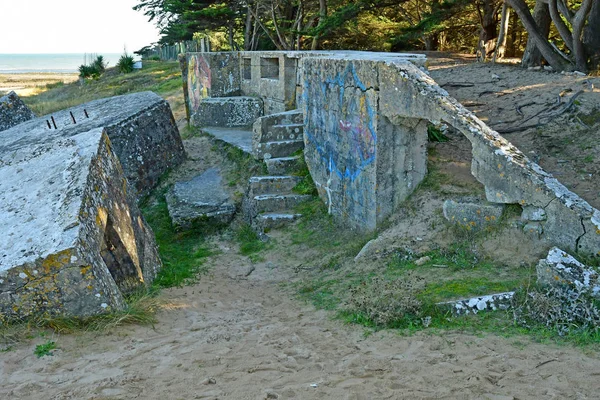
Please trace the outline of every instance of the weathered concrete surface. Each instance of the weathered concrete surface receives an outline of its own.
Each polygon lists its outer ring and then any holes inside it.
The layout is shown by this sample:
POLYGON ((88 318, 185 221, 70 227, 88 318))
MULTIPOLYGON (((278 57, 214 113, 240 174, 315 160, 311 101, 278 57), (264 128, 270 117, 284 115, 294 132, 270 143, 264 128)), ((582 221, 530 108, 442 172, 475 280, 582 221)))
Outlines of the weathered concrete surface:
POLYGON ((288 157, 296 151, 304 147, 303 138, 304 125, 303 124, 303 113, 299 110, 293 110, 285 112, 267 115, 257 119, 253 125, 252 152, 255 158, 261 160, 267 160, 273 158, 277 158, 288 157))
POLYGON ((401 118, 391 118, 383 112, 380 91, 385 82, 380 82, 377 72, 381 62, 364 59, 324 58, 314 57, 302 59, 303 79, 303 105, 305 120, 305 159, 322 198, 329 207, 329 212, 341 218, 354 228, 368 231, 372 230, 389 217, 423 179, 426 173, 427 121, 417 117, 401 118))
POLYGON ((207 221, 213 221, 221 223, 227 223, 232 219, 235 213, 235 206, 232 201, 229 194, 224 190, 220 170, 216 168, 211 168, 189 181, 176 183, 166 196, 169 213, 174 225, 180 227, 188 227, 192 225, 196 222, 207 221))
POLYGON ((0 322, 8 319, 25 317, 33 314, 82 316, 123 309, 125 305, 123 295, 151 283, 161 265, 152 231, 143 218, 137 206, 135 191, 130 188, 106 130, 102 128, 72 131, 67 135, 61 130, 38 129, 33 121, 26 130, 22 123, 19 130, 12 129, 0 143, 0 224, 3 238, 0 242, 0 322))
POLYGON ((0 97, 0 132, 8 129, 23 122, 27 121, 35 117, 34 113, 28 108, 14 91, 10 91, 6 96, 0 97))
POLYGON ((589 291, 592 295, 596 296, 600 295, 600 285, 598 272, 580 262, 572 256, 556 247, 553 247, 548 253, 546 258, 540 260, 536 268, 538 283, 553 286, 562 285, 576 288, 580 291, 589 291))
POLYGON ((505 310, 510 308, 512 299, 514 296, 514 292, 504 292, 495 294, 474 297, 472 298, 449 301, 449 302, 438 303, 437 306, 443 308, 448 308, 455 315, 463 315, 476 314, 481 311, 488 311, 505 310))
POLYGON ((539 221, 543 229, 542 239, 551 245, 555 245, 592 255, 600 255, 600 213, 577 195, 571 192, 551 175, 544 171, 504 138, 487 126, 437 85, 433 80, 412 64, 392 61, 381 64, 379 71, 379 79, 381 84, 380 101, 382 112, 391 119, 417 116, 435 123, 445 122, 462 132, 472 143, 472 173, 485 187, 487 199, 491 202, 519 204, 524 207, 530 206, 543 209, 546 215, 546 221, 539 221))
POLYGON ((168 103, 153 92, 144 92, 98 100, 42 117, 30 120, 3 132, 5 150, 17 149, 23 145, 21 137, 27 138, 31 136, 42 137, 46 136, 67 138, 103 126, 111 141, 111 148, 118 157, 125 175, 136 194, 145 194, 156 185, 159 179, 167 170, 180 164, 185 159, 185 154, 179 133, 168 103))
POLYGON ((241 127, 247 127, 252 126, 256 119, 262 116, 263 110, 262 100, 258 98, 242 96, 236 97, 205 98, 199 105, 197 111, 192 117, 192 124, 196 126, 241 127))
POLYGON ((504 210, 504 205, 491 203, 467 201, 462 201, 458 202, 453 200, 446 200, 443 205, 443 213, 445 218, 450 222, 468 230, 477 231, 500 224, 502 214, 504 210))
POLYGON ((219 140, 223 141, 240 149, 246 153, 252 154, 252 133, 250 130, 239 128, 215 127, 204 127, 202 130, 219 140))

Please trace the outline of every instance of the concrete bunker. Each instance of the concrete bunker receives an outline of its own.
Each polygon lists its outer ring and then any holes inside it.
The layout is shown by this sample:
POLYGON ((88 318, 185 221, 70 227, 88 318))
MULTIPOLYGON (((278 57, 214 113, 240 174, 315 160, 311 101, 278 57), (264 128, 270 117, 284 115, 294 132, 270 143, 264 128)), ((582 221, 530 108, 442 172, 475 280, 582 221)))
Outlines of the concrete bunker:
POLYGON ((566 188, 496 132, 492 130, 435 83, 422 69, 426 60, 422 55, 355 52, 234 52, 202 54, 188 53, 182 60, 187 101, 192 122, 200 102, 199 93, 207 97, 223 94, 253 96, 263 100, 263 116, 255 125, 252 147, 257 158, 271 159, 273 143, 266 145, 269 136, 287 135, 289 129, 274 131, 275 124, 265 121, 283 119, 283 112, 299 109, 303 114, 302 128, 305 147, 304 156, 321 197, 327 204, 330 212, 351 227, 368 231, 377 229, 416 187, 426 174, 427 123, 445 123, 459 131, 470 141, 472 148, 471 174, 484 185, 487 201, 500 204, 517 204, 523 208, 522 220, 536 229, 547 244, 592 255, 600 255, 600 212, 566 188), (204 72, 192 77, 188 72, 196 70, 195 65, 205 66, 204 72), (279 79, 274 79, 275 57, 279 60, 279 79))
POLYGON ((6 131, 0 146, 0 222, 6 229, 6 240, 0 241, 0 321, 26 317, 34 314, 83 316, 124 309, 126 295, 150 285, 161 266, 152 230, 145 221, 137 205, 138 196, 150 190, 166 170, 180 163, 184 156, 182 144, 168 104, 152 92, 100 100, 25 122, 6 131))

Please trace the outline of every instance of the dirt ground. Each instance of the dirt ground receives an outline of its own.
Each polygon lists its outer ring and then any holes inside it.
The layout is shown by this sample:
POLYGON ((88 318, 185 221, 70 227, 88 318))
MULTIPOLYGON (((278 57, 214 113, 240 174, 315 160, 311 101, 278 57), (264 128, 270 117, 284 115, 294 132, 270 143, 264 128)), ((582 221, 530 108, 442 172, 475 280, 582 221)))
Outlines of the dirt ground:
MULTIPOLYGON (((154 326, 123 326, 108 334, 95 332, 37 337, 0 354, 0 399, 396 399, 598 399, 600 360, 596 351, 565 345, 534 343, 531 338, 428 330, 404 337, 393 330, 366 334, 365 328, 335 320, 331 312, 319 310, 295 298, 295 289, 288 284, 302 278, 302 271, 296 268, 306 256, 280 238, 281 252, 268 251, 258 263, 240 255, 236 243, 225 234, 211 239, 211 247, 219 250, 207 260, 211 271, 192 286, 161 291, 164 305, 154 326), (37 359, 32 349, 49 340, 58 343, 52 355, 37 359)), ((568 87, 573 91, 563 94, 562 103, 583 87, 573 110, 561 114, 549 124, 505 136, 577 193, 598 207, 598 131, 592 122, 578 121, 577 115, 591 114, 600 107, 596 86, 598 79, 527 71, 504 65, 472 64, 469 58, 437 58, 431 58, 431 73, 446 89, 495 128, 502 127, 499 116, 513 127, 550 104, 568 87), (537 105, 523 106, 519 115, 516 106, 533 102, 537 105), (448 82, 474 86, 452 87, 448 82)), ((477 184, 469 174, 469 142, 457 139, 435 146, 434 160, 465 183, 459 189, 468 192, 477 184)), ((438 240, 430 233, 431 221, 425 216, 418 216, 419 222, 394 225, 380 235, 382 247, 405 241, 428 247, 428 240, 438 240)), ((181 176, 219 162, 202 136, 186 142, 191 157, 181 176)), ((422 200, 432 216, 443 198, 422 200)), ((450 194, 456 186, 444 189, 450 194)))
MULTIPOLYGON (((596 399, 600 361, 595 353, 588 354, 577 348, 534 343, 527 337, 502 338, 493 335, 475 336, 449 332, 400 336, 390 331, 382 331, 365 337, 363 329, 332 320, 328 311, 318 311, 293 298, 291 291, 279 285, 293 276, 292 268, 268 260, 250 267, 248 261, 225 243, 215 243, 222 253, 211 261, 213 267, 211 275, 203 277, 197 285, 162 292, 165 307, 154 327, 127 326, 107 335, 92 333, 55 337, 59 348, 53 355, 37 359, 32 350, 33 344, 23 345, 0 356, 0 398, 11 399, 370 399, 596 399)), ((32 342, 43 342, 48 338, 41 338, 32 342)))

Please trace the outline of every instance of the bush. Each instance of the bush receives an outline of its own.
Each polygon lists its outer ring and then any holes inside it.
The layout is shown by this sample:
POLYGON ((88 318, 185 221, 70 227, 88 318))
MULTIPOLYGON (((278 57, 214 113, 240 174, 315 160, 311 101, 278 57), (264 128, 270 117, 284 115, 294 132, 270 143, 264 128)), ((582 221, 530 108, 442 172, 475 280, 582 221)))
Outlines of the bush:
POLYGON ((79 68, 80 77, 85 78, 98 78, 101 74, 105 72, 106 67, 106 63, 104 61, 103 56, 100 55, 89 65, 82 64, 79 68))
POLYGON ((521 291, 516 293, 513 299, 514 315, 515 322, 519 325, 530 329, 540 325, 555 332, 560 336, 564 336, 574 333, 580 333, 586 331, 597 331, 600 326, 600 309, 596 299, 592 297, 590 293, 574 286, 560 286, 558 287, 546 287, 540 288, 536 287, 521 291))
POLYGON ((131 73, 134 69, 134 60, 133 56, 129 55, 125 52, 120 58, 117 64, 117 66, 120 72, 125 73, 131 73))
POLYGON ((416 295, 424 286, 422 278, 408 274, 404 278, 391 281, 376 277, 369 282, 362 282, 358 285, 350 289, 350 296, 347 304, 346 311, 356 315, 359 319, 366 318, 376 326, 398 327, 406 325, 407 321, 418 320, 422 313, 422 303, 417 299, 416 295))

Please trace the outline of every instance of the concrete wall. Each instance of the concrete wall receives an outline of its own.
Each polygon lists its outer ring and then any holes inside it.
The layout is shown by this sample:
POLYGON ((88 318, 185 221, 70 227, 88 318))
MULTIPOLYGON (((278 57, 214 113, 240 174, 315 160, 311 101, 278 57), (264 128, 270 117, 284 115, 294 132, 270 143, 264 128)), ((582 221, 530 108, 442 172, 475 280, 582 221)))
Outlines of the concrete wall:
POLYGON ((340 217, 354 228, 362 230, 372 230, 385 220, 414 189, 426 174, 426 145, 427 141, 426 122, 419 118, 399 118, 391 119, 381 113, 380 84, 377 73, 378 61, 323 58, 319 57, 302 59, 303 71, 303 108, 305 116, 305 157, 311 173, 321 196, 329 207, 329 212, 340 217))
POLYGON ((471 141, 473 151, 472 173, 485 187, 487 200, 491 202, 520 204, 524 209, 523 217, 539 224, 543 240, 550 244, 592 255, 600 255, 600 213, 529 159, 514 146, 486 125, 438 86, 429 76, 408 60, 347 57, 305 58, 301 60, 301 68, 304 72, 303 90, 304 94, 306 158, 311 173, 320 188, 321 197, 328 203, 330 211, 351 226, 373 229, 398 206, 398 201, 414 189, 420 178, 425 156, 419 149, 426 141, 425 122, 444 122, 458 129, 471 141), (387 174, 393 175, 400 183, 387 181, 387 174), (369 149, 357 158, 358 149, 369 149), (390 197, 389 192, 401 190, 390 197), (356 132, 363 132, 367 136, 359 136, 356 132))
MULTIPOLYGON (((298 101, 301 97, 301 80, 302 72, 299 66, 299 62, 302 58, 311 57, 341 55, 364 55, 366 52, 318 51, 261 51, 257 52, 186 53, 180 56, 185 101, 188 112, 188 120, 192 123, 205 120, 195 116, 199 111, 201 100, 210 97, 250 96, 258 97, 263 101, 264 107, 263 114, 268 115, 298 108, 298 101)), ((424 65, 425 59, 423 55, 405 55, 404 58, 411 58, 416 62, 424 65)), ((387 57, 395 57, 388 52, 387 57)))

